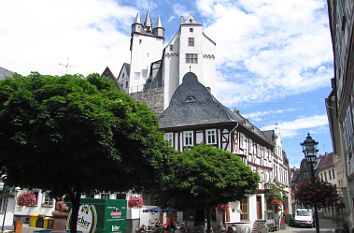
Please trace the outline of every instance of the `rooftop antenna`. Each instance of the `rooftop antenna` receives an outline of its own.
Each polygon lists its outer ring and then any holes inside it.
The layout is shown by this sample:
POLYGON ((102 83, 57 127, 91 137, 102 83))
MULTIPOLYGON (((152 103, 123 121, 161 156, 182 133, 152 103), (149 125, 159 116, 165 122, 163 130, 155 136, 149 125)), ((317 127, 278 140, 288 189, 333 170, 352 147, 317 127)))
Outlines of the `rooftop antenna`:
POLYGON ((68 67, 72 67, 72 65, 69 65, 69 57, 67 57, 67 59, 66 64, 60 63, 59 62, 59 66, 61 66, 65 67, 65 75, 66 73, 67 75, 68 67))

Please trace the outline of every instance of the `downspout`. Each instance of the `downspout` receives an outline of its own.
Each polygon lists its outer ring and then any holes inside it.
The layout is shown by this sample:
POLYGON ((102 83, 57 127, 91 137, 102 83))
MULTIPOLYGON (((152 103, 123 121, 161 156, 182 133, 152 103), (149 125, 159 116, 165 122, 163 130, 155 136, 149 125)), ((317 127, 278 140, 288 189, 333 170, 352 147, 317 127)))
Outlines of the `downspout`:
POLYGON ((227 150, 228 144, 229 146, 230 141, 232 138, 231 139, 232 134, 237 128, 239 125, 238 121, 237 123, 236 121, 236 125, 229 133, 229 139, 224 149, 225 150, 227 150))

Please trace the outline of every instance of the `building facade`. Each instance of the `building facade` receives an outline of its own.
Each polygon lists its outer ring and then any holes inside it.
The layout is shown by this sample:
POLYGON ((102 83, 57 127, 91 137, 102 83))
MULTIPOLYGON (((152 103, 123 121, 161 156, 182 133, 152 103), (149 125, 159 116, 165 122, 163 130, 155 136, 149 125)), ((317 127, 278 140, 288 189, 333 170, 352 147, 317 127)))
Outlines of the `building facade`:
POLYGON ((214 91, 216 80, 215 49, 216 44, 203 32, 203 28, 191 14, 186 18, 181 17, 179 30, 167 44, 164 48, 163 46, 164 38, 164 30, 160 17, 158 16, 155 27, 152 29, 150 12, 148 12, 143 25, 138 12, 135 22, 132 25, 131 43, 130 47, 131 55, 130 64, 124 63, 117 78, 117 82, 120 87, 135 98, 147 102, 150 106, 152 102, 146 101, 148 99, 157 99, 164 104, 154 112, 160 113, 167 107, 174 92, 181 83, 184 75, 190 71, 194 72, 198 77, 201 83, 214 91), (150 91, 159 89, 162 91, 150 91), (154 97, 146 97, 151 94, 154 97))
POLYGON ((271 181, 278 185, 282 190, 284 195, 283 198, 283 211, 286 211, 288 213, 292 213, 292 207, 290 201, 291 197, 290 180, 289 175, 290 177, 289 168, 289 162, 285 152, 282 148, 282 141, 280 132, 278 128, 276 128, 273 130, 262 131, 267 138, 274 146, 273 151, 272 149, 273 165, 271 181))
POLYGON ((327 112, 329 120, 333 146, 335 154, 339 156, 344 161, 346 174, 343 183, 347 183, 347 188, 343 185, 343 193, 346 210, 350 215, 348 219, 350 227, 354 230, 354 216, 353 212, 354 194, 354 118, 354 40, 354 0, 328 0, 328 6, 329 18, 334 56, 334 77, 332 81, 332 91, 326 101, 327 112))
MULTIPOLYGON (((265 184, 271 180, 273 167, 272 156, 272 152, 273 146, 259 129, 244 118, 237 112, 232 112, 215 99, 215 98, 203 84, 199 83, 196 75, 189 71, 184 77, 182 83, 177 89, 174 94, 167 109, 160 115, 159 122, 160 127, 165 133, 165 137, 169 144, 178 151, 182 151, 189 147, 201 144, 211 145, 221 149, 229 151, 235 154, 255 172, 259 174, 260 178, 256 194, 246 196, 241 200, 230 203, 230 206, 225 218, 226 222, 238 222, 243 221, 252 223, 256 220, 265 219, 266 204, 265 197, 265 184)), ((219 218, 216 223, 221 223, 219 218)))

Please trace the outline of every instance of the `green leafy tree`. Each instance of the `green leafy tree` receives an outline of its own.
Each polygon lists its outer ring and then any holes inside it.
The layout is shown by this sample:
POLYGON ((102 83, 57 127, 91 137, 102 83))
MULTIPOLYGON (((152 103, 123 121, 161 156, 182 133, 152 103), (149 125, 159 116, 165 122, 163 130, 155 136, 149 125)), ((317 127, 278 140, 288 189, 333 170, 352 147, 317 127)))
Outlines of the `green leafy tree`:
POLYGON ((275 183, 268 182, 265 186, 266 188, 265 192, 265 196, 268 208, 272 206, 272 210, 274 206, 273 204, 275 203, 279 203, 280 204, 282 202, 284 194, 284 192, 280 186, 275 183), (273 200, 273 203, 272 202, 273 200))
POLYGON ((301 204, 307 207, 311 207, 315 206, 319 208, 322 208, 330 206, 336 205, 339 199, 338 192, 336 186, 324 181, 317 179, 313 182, 306 179, 302 181, 295 187, 294 194, 295 199, 301 204))
POLYGON ((246 194, 250 194, 255 193, 260 177, 241 161, 237 155, 211 146, 203 145, 199 145, 181 153, 177 153, 169 158, 168 165, 160 185, 159 200, 162 205, 174 207, 185 210, 192 209, 197 209, 201 208, 205 210, 208 221, 208 228, 210 231, 210 209, 219 204, 223 204, 231 201, 240 200, 246 194))
POLYGON ((10 78, 0 81, 0 167, 5 180, 8 184, 24 187, 34 187, 52 191, 53 195, 66 195, 72 203, 71 232, 76 232, 76 223, 81 194, 96 191, 126 191, 130 189, 143 190, 152 187, 157 183, 155 177, 159 175, 159 166, 165 157, 165 142, 162 134, 159 130, 156 116, 145 104, 137 102, 115 87, 112 81, 102 77, 97 74, 90 75, 86 78, 78 75, 52 76, 42 75, 38 73, 32 73, 25 78, 17 74, 10 78))

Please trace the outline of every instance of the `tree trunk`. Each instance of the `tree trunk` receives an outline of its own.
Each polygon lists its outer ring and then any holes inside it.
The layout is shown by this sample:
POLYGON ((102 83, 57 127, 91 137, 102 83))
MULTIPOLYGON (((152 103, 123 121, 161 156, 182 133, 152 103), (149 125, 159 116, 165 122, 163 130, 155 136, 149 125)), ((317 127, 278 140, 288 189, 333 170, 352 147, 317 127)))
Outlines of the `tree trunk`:
POLYGON ((70 218, 70 232, 73 233, 77 233, 77 225, 78 213, 80 205, 80 201, 81 193, 80 191, 75 191, 77 192, 69 192, 68 195, 72 205, 72 210, 70 218))
POLYGON ((5 204, 4 214, 3 219, 2 228, 2 232, 4 232, 5 223, 7 210, 8 200, 8 198, 5 198, 4 204, 5 204))
POLYGON ((209 233, 211 232, 211 221, 210 217, 211 219, 211 214, 210 207, 207 207, 206 210, 207 224, 207 228, 206 232, 209 233))

